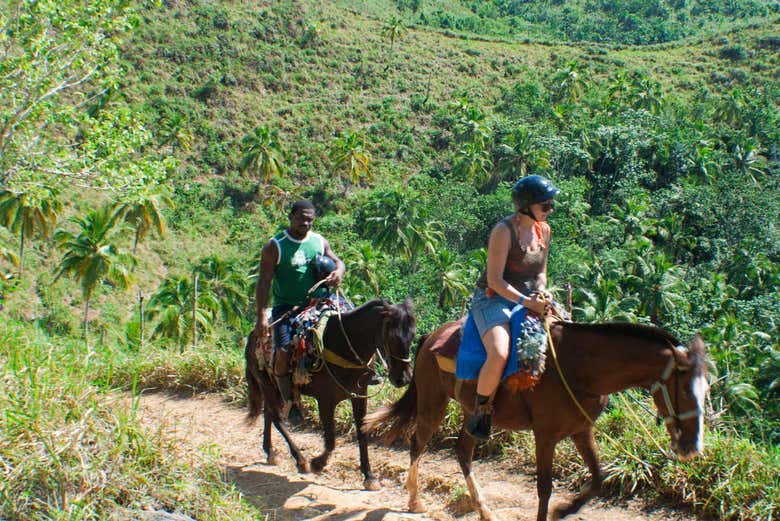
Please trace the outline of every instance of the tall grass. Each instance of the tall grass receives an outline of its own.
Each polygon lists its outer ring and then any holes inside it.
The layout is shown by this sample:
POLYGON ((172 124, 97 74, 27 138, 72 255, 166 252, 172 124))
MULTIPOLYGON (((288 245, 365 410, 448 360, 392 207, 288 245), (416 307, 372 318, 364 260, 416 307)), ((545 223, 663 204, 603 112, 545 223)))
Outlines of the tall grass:
POLYGON ((4 318, 0 326, 0 429, 0 518, 24 521, 50 519, 86 520, 107 519, 114 515, 129 517, 122 512, 140 510, 177 511, 201 520, 234 519, 254 519, 258 515, 241 501, 239 494, 225 479, 214 454, 204 454, 185 463, 177 459, 178 449, 171 440, 143 429, 136 417, 137 402, 126 400, 112 392, 107 380, 99 378, 95 369, 114 357, 111 351, 85 350, 82 341, 48 338, 34 329, 4 318))

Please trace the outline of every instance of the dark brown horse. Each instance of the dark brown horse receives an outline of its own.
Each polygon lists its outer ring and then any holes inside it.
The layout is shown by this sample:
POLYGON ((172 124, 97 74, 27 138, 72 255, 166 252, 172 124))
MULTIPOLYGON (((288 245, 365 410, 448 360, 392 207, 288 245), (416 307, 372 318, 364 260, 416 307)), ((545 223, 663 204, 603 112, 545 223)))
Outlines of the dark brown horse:
MULTIPOLYGON (((672 448, 682 459, 701 453, 704 401, 708 386, 705 373, 705 347, 698 334, 686 350, 670 335, 659 328, 621 323, 585 324, 559 322, 551 325, 551 336, 560 364, 562 373, 585 412, 594 421, 607 404, 607 395, 632 387, 650 388, 659 413, 664 417, 672 448)), ((514 393, 501 385, 495 400, 493 423, 495 427, 513 430, 533 430, 536 447, 538 506, 537 521, 546 521, 552 486, 552 464, 555 445, 564 438, 570 437, 590 470, 593 480, 571 502, 554 509, 555 519, 573 513, 601 490, 602 474, 597 454, 592 424, 578 408, 566 390, 549 351, 546 369, 540 383, 533 390, 514 393)), ((450 324, 440 328, 425 340, 415 359, 413 380, 405 394, 395 403, 368 416, 364 430, 380 434, 387 444, 404 435, 411 441, 411 462, 406 483, 409 494, 409 511, 418 512, 426 510, 418 496, 417 478, 419 462, 425 447, 445 416, 448 401, 455 398, 455 376, 441 368, 430 348, 450 324)), ((482 520, 497 519, 486 504, 471 468, 475 439, 466 434, 464 426, 457 441, 456 452, 472 498, 482 520)), ((470 412, 474 402, 474 384, 464 384, 457 398, 465 412, 470 412)))
POLYGON ((403 304, 393 305, 381 299, 375 299, 339 317, 335 315, 329 318, 324 331, 323 342, 326 356, 315 364, 320 369, 311 373, 311 382, 299 388, 302 394, 314 397, 317 401, 324 438, 324 451, 308 463, 292 439, 285 423, 280 415, 281 399, 266 367, 261 365, 256 348, 256 336, 254 330, 248 339, 245 351, 248 392, 248 420, 253 423, 262 411, 264 416, 263 447, 270 463, 277 462, 271 441, 272 424, 285 439, 300 472, 322 471, 335 445, 334 411, 338 403, 346 399, 351 400, 360 456, 360 467, 364 477, 364 485, 367 490, 379 489, 379 484, 372 474, 368 458, 367 437, 361 429, 367 408, 368 361, 378 352, 387 361, 389 382, 398 387, 408 384, 411 377, 411 368, 409 355, 410 345, 415 335, 415 319, 409 298, 403 304))

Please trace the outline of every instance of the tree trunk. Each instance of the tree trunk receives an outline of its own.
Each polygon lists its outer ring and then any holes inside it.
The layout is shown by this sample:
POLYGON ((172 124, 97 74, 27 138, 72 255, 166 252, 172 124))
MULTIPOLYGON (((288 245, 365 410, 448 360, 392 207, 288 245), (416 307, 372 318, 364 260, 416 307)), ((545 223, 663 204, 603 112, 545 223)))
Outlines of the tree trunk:
POLYGON ((193 341, 192 346, 195 347, 197 343, 197 323, 196 319, 197 313, 198 286, 198 273, 195 273, 194 277, 193 292, 193 300, 192 323, 192 329, 193 341))
POLYGON ((20 235, 19 256, 19 277, 21 278, 23 273, 24 259, 24 246, 25 226, 24 219, 21 225, 20 235))
POLYGON ((85 346, 89 349, 88 334, 88 324, 89 318, 88 320, 89 310, 89 301, 88 298, 85 302, 84 318, 83 322, 84 332, 85 346))
POLYGON ((140 332, 139 330, 140 338, 140 347, 143 348, 144 344, 144 305, 143 307, 144 299, 143 294, 139 293, 139 318, 140 332))

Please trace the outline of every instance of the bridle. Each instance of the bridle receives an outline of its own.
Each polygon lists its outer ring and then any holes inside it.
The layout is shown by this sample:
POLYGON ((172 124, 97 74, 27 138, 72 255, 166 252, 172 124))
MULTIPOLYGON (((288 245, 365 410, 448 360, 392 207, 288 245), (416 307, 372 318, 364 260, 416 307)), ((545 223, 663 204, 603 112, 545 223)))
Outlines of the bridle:
POLYGON ((678 414, 679 406, 680 384, 680 373, 689 369, 678 364, 676 359, 673 355, 668 362, 660 377, 650 388, 650 394, 653 395, 660 391, 667 410, 667 415, 661 419, 666 425, 673 424, 676 429, 680 431, 680 422, 684 420, 700 416, 703 412, 698 404, 692 409, 678 414), (675 396, 674 394, 674 405, 669 392, 668 382, 674 375, 675 396))
MULTIPOLYGON (((386 322, 378 333, 381 337, 381 341, 376 339, 375 342, 376 347, 374 351, 385 371, 389 371, 387 363, 385 359, 382 355, 382 351, 385 351, 385 355, 389 358, 402 362, 411 363, 411 356, 400 357, 393 354, 388 343, 387 325, 386 322)), ((369 358, 368 362, 363 361, 362 357, 355 350, 343 324, 340 307, 337 307, 337 315, 339 326, 351 353, 359 363, 347 368, 358 369, 369 369, 370 365, 374 359, 374 354, 369 358)), ((362 395, 349 390, 339 382, 336 376, 331 370, 327 358, 327 350, 323 355, 322 360, 322 364, 334 382, 338 387, 352 398, 369 398, 379 393, 384 386, 384 379, 382 385, 378 391, 372 395, 362 395)))

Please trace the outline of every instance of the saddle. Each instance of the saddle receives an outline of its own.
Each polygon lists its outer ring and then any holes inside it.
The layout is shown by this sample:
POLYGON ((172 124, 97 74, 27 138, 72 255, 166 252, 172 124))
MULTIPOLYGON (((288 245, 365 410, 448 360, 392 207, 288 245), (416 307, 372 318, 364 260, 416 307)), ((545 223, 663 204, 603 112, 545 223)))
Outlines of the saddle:
MULTIPOLYGON (((513 352, 510 356, 508 364, 513 363, 517 368, 510 374, 505 374, 502 383, 510 390, 514 392, 531 389, 539 383, 545 367, 547 337, 541 317, 533 313, 523 312, 514 314, 511 324, 513 352)), ((430 347, 441 370, 448 373, 457 374, 459 385, 463 383, 474 383, 484 357, 477 366, 472 359, 469 378, 462 378, 463 371, 458 368, 458 355, 463 345, 465 332, 466 348, 473 347, 475 342, 484 350, 472 319, 467 316, 456 321, 448 323, 439 328, 434 335, 435 339, 430 347)), ((562 319, 558 317, 546 317, 548 323, 562 319)), ((473 352, 469 358, 474 359, 473 352)))
MULTIPOLYGON (((327 359, 329 352, 323 348, 323 336, 325 327, 330 316, 351 310, 354 306, 346 300, 336 295, 330 295, 323 298, 313 300, 311 304, 301 311, 290 320, 293 326, 290 366, 293 371, 293 382, 297 385, 309 384, 310 378, 310 373, 318 371, 320 367, 320 360, 324 353, 327 359)), ((255 350, 260 368, 272 372, 273 358, 273 342, 269 337, 255 350)))

